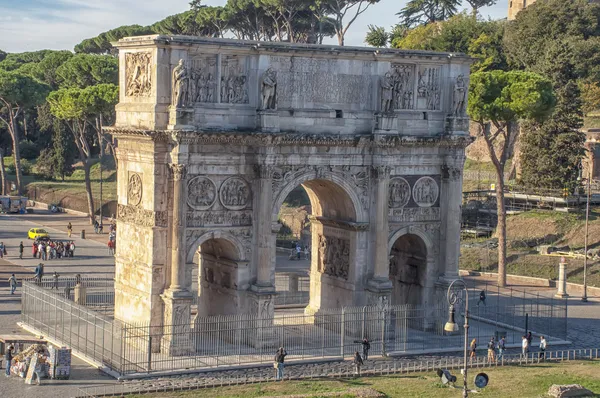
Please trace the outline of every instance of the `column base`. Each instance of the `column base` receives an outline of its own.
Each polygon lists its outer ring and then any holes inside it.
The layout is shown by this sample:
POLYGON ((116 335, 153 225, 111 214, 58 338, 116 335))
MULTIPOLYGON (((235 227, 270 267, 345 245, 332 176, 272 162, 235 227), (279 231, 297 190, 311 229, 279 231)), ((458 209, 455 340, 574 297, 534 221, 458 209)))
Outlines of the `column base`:
POLYGON ((557 293, 553 296, 557 298, 563 298, 561 299, 568 298, 570 297, 569 294, 565 293, 557 293))
POLYGON ((385 308, 389 307, 391 300, 391 295, 393 286, 391 281, 388 279, 383 279, 375 278, 368 281, 366 289, 367 297, 367 305, 372 306, 376 306, 380 307, 385 308))
POLYGON ((273 330, 275 291, 274 286, 261 286, 253 285, 248 293, 249 309, 248 313, 251 315, 249 328, 256 330, 255 338, 247 343, 253 347, 262 349, 275 348, 276 343, 274 337, 273 330))
POLYGON ((164 313, 163 334, 161 342, 161 352, 171 356, 178 356, 189 355, 194 352, 191 339, 191 309, 192 297, 190 293, 184 290, 178 290, 176 291, 168 290, 161 296, 164 302, 164 313))

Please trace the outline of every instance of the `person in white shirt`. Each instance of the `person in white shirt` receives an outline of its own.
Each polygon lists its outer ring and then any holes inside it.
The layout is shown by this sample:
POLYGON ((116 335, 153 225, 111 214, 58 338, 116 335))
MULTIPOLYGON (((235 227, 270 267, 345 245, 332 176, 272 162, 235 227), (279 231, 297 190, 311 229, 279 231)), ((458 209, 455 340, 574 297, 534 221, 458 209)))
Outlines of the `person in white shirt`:
POLYGON ((545 359, 545 353, 547 346, 547 342, 544 336, 541 336, 540 339, 540 343, 539 347, 540 349, 539 358, 541 359, 545 359))
POLYGON ((527 336, 522 336, 522 352, 523 356, 527 355, 527 354, 529 350, 529 343, 526 337, 527 336))

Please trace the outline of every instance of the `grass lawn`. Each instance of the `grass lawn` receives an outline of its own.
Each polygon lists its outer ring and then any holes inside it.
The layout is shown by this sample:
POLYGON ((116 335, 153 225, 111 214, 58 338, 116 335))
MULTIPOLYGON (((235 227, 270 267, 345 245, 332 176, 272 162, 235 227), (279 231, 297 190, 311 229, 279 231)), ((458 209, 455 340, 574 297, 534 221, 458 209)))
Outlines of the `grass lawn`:
MULTIPOLYGON (((444 387, 434 373, 423 373, 383 377, 370 377, 347 380, 322 380, 256 384, 244 386, 226 387, 180 392, 143 395, 143 397, 168 398, 179 397, 226 398, 247 398, 307 394, 311 397, 317 398, 328 392, 341 392, 340 396, 352 397, 357 395, 342 393, 353 388, 364 387, 376 390, 388 397, 431 397, 440 398, 461 396, 461 391, 444 387)), ((600 394, 600 361, 593 362, 577 362, 533 365, 522 367, 512 367, 482 369, 490 378, 489 384, 477 397, 513 398, 544 397, 552 384, 580 384, 597 394, 600 394)), ((469 374, 469 387, 473 387, 472 383, 474 375, 480 371, 472 369, 469 374)), ((460 383, 462 379, 459 371, 452 372, 458 377, 460 383)))

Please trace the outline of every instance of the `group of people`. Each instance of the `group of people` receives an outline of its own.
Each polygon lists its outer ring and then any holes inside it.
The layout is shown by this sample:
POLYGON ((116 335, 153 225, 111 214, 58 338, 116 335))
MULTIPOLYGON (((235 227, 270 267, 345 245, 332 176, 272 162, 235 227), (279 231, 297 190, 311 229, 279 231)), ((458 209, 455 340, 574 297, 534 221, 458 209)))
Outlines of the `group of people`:
POLYGON ((298 242, 292 250, 291 248, 289 259, 292 260, 300 260, 303 258, 307 260, 310 260, 310 247, 307 245, 303 246, 298 242))
MULTIPOLYGON (((33 242, 32 251, 33 258, 38 258, 46 261, 54 259, 59 259, 65 257, 74 257, 75 247, 74 241, 69 241, 65 242, 61 241, 43 240, 36 240, 33 242)), ((20 248, 22 254, 23 243, 21 241, 20 248)))
MULTIPOLYGON (((492 362, 501 361, 506 351, 506 342, 504 337, 496 341, 495 337, 491 337, 491 338, 487 345, 487 358, 488 362, 492 362)), ((522 336, 522 355, 525 356, 530 352, 530 348, 532 344, 533 337, 531 332, 526 333, 528 334, 522 336)), ((541 359, 545 358, 545 353, 547 346, 547 341, 544 336, 540 336, 539 351, 539 358, 541 359)), ((477 341, 474 337, 470 344, 470 358, 471 362, 476 357, 477 341)))

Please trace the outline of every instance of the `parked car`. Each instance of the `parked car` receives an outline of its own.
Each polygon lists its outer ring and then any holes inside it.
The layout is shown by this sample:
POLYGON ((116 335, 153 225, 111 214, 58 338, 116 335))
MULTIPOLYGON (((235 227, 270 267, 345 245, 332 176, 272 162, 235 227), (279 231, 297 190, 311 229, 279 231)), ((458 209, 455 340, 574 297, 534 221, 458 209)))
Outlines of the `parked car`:
POLYGON ((45 229, 37 228, 33 228, 28 231, 28 239, 33 239, 31 240, 40 239, 49 239, 49 235, 47 231, 45 229))

